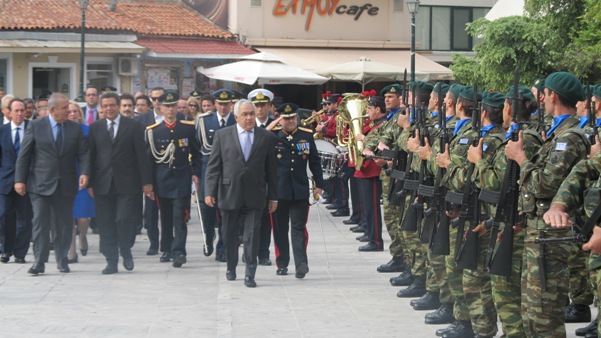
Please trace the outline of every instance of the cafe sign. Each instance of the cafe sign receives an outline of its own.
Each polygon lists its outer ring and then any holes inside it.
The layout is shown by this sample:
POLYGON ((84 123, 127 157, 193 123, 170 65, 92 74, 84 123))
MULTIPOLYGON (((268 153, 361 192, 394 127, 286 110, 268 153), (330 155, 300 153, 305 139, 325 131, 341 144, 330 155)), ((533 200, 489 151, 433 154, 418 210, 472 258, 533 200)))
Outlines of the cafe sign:
POLYGON ((273 15, 277 17, 289 15, 294 15, 298 14, 306 16, 305 31, 309 31, 314 14, 325 18, 334 15, 347 15, 352 16, 355 21, 358 21, 363 15, 376 16, 381 8, 374 6, 370 3, 366 3, 362 5, 352 4, 348 1, 338 0, 277 0, 273 10, 273 15))

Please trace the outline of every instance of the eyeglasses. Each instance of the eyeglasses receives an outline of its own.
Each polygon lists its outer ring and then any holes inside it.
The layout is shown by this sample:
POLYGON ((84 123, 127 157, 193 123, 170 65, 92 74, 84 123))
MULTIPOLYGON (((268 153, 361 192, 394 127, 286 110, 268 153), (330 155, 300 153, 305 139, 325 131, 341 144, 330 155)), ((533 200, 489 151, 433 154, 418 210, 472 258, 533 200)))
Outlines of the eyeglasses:
POLYGON ((188 104, 188 107, 191 107, 198 108, 199 106, 195 104, 188 104))
POLYGON ((158 97, 150 97, 150 100, 152 101, 156 101, 160 98, 158 97))

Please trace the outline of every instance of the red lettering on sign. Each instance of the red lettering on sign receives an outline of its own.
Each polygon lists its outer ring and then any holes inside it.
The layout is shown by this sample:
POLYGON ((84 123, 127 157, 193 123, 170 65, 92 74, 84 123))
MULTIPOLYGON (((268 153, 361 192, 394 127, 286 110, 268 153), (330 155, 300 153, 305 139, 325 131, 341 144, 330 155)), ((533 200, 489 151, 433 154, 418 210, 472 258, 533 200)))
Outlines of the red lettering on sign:
POLYGON ((294 15, 297 12, 299 1, 301 1, 301 14, 307 15, 305 30, 308 31, 311 26, 313 15, 316 11, 319 16, 331 15, 335 12, 338 14, 346 14, 354 16, 354 20, 358 20, 364 11, 368 13, 369 16, 377 15, 379 8, 375 7, 368 3, 360 7, 355 5, 351 6, 344 5, 340 5, 341 0, 293 0, 286 5, 284 0, 277 0, 273 12, 273 16, 282 16, 287 14, 291 11, 294 15))

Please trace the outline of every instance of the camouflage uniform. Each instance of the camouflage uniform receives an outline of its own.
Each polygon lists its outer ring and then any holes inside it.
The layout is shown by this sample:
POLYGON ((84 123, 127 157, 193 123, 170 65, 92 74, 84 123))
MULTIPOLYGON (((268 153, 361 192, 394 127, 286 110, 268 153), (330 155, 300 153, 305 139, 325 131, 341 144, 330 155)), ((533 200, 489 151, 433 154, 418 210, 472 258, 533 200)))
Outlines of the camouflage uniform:
POLYGON ((534 239, 541 236, 550 237, 564 237, 569 233, 567 229, 552 230, 542 219, 543 214, 547 211, 554 196, 562 182, 574 165, 588 154, 590 146, 583 133, 578 127, 578 119, 571 115, 560 124, 544 143, 535 157, 522 163, 520 175, 521 189, 520 196, 521 210, 527 218, 522 274, 522 314, 525 331, 529 337, 565 337, 564 314, 565 299, 568 293, 568 277, 567 260, 571 251, 571 246, 568 242, 549 245, 533 244, 534 239), (543 266, 546 271, 540 271, 543 266))
MULTIPOLYGON (((514 234, 511 264, 511 272, 509 277, 501 276, 490 274, 493 299, 497 313, 501 321, 504 337, 512 338, 525 337, 520 305, 521 301, 521 273, 525 231, 520 231, 514 234)), ((505 154, 506 141, 500 145, 491 161, 486 161, 482 160, 477 163, 475 169, 479 178, 480 185, 482 189, 496 191, 500 191, 507 165, 507 158, 505 154)), ((526 124, 522 125, 524 144, 524 149, 527 157, 532 158, 538 151, 542 143, 541 138, 534 129, 532 125, 526 124)), ((506 224, 501 222, 498 228, 503 229, 506 224)))

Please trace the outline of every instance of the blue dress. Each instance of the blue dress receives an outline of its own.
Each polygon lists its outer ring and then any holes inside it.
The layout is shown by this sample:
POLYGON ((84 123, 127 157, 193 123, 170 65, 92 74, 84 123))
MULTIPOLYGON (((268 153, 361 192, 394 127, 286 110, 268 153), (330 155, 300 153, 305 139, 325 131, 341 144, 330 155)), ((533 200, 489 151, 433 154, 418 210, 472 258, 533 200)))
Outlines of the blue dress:
MULTIPOLYGON (((80 218, 91 218, 95 217, 95 207, 93 198, 89 194, 86 187, 85 189, 80 190, 76 196, 73 206, 73 218, 77 219, 80 218)), ((89 129, 88 125, 81 125, 84 136, 87 138, 89 129)), ((77 174, 79 177, 79 169, 77 169, 77 174)))

